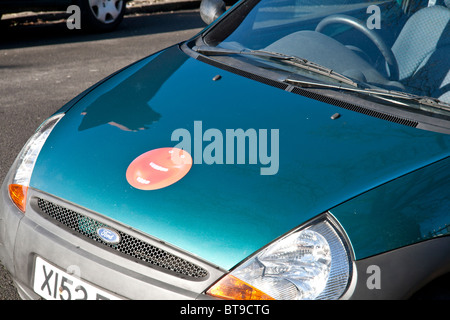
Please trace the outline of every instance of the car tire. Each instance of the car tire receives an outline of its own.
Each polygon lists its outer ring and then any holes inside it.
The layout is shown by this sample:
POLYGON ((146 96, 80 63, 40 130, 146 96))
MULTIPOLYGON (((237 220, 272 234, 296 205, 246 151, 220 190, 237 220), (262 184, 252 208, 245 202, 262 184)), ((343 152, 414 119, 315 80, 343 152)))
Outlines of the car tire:
POLYGON ((121 22, 125 13, 126 7, 126 0, 80 0, 78 1, 81 11, 81 28, 89 31, 102 32, 106 32, 114 30, 121 22))

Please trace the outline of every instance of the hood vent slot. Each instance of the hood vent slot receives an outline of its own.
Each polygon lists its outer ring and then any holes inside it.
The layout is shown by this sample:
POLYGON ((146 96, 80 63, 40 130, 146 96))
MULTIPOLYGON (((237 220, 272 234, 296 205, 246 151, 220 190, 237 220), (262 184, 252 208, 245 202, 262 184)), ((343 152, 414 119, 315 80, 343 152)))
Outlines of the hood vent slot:
POLYGON ((196 58, 198 60, 221 69, 247 78, 253 80, 287 91, 309 98, 332 105, 349 110, 377 118, 414 128, 418 126, 418 122, 382 112, 370 109, 344 101, 328 97, 314 92, 291 86, 283 82, 274 80, 239 69, 201 55, 196 58))
POLYGON ((286 90, 289 86, 288 84, 270 79, 265 77, 248 72, 242 70, 228 65, 223 64, 215 60, 207 58, 203 56, 199 55, 197 58, 198 60, 218 68, 244 77, 262 83, 284 90, 286 90))
POLYGON ((373 117, 396 123, 412 127, 417 127, 418 122, 403 118, 370 109, 343 101, 322 95, 317 93, 302 89, 303 88, 294 87, 292 90, 293 93, 300 95, 329 104, 342 108, 363 114, 373 117))

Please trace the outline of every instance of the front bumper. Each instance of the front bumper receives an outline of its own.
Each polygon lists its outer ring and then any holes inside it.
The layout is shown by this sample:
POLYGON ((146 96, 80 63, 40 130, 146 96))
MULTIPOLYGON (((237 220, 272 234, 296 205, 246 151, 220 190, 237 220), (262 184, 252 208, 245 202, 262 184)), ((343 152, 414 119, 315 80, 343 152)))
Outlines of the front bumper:
POLYGON ((103 217, 29 188, 26 215, 22 214, 11 202, 7 193, 7 189, 4 185, 1 192, 0 207, 0 260, 11 274, 20 295, 23 299, 37 299, 41 298, 33 291, 34 273, 36 257, 41 257, 55 266, 62 270, 78 269, 82 280, 92 284, 101 289, 125 299, 179 300, 184 299, 198 299, 207 288, 226 272, 218 267, 160 241, 148 237, 135 230, 128 229, 114 221, 109 221, 103 217), (158 267, 153 267, 108 248, 103 245, 90 240, 76 232, 67 228, 62 228, 59 223, 39 212, 36 202, 37 197, 65 207, 81 211, 87 216, 96 218, 103 223, 113 227, 117 230, 122 230, 135 239, 143 241, 157 248, 166 255, 171 255, 180 261, 197 266, 206 272, 203 277, 195 278, 181 275, 175 272, 158 267))
MULTIPOLYGON (((193 299, 209 299, 203 293, 206 289, 227 272, 219 267, 163 242, 149 237, 97 214, 32 189, 28 191, 27 211, 24 216, 10 201, 5 184, 1 189, 0 206, 0 260, 11 274, 20 295, 24 299, 37 299, 41 298, 33 291, 34 273, 36 257, 40 257, 63 270, 67 270, 76 266, 82 279, 102 289, 126 299, 176 300, 193 299), (43 199, 98 220, 118 230, 122 230, 135 238, 146 242, 207 271, 207 276, 194 279, 153 267, 91 241, 77 232, 63 227, 52 219, 40 213, 36 203, 37 198, 43 199)), ((450 237, 441 237, 405 247, 354 262, 352 285, 344 296, 345 299, 405 299, 410 297, 428 283, 442 275, 450 273, 450 256, 446 254, 450 249, 450 237)))

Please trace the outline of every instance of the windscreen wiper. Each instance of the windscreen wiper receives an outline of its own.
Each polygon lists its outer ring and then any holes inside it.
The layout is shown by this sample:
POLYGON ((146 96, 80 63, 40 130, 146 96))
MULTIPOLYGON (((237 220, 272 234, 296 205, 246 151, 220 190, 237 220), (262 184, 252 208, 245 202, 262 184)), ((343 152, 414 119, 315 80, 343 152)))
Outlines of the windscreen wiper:
POLYGON ((393 90, 389 90, 378 88, 356 88, 340 86, 335 85, 302 80, 292 79, 287 78, 283 81, 287 83, 298 87, 305 88, 332 89, 336 89, 372 95, 394 103, 408 106, 410 105, 401 101, 410 102, 414 102, 449 112, 450 112, 450 104, 446 103, 435 98, 428 97, 424 96, 420 96, 408 93, 393 90))
POLYGON ((318 82, 292 79, 285 79, 284 82, 296 86, 304 88, 312 88, 335 89, 343 90, 365 94, 368 94, 393 103, 402 105, 409 106, 408 102, 413 102, 445 111, 450 113, 450 105, 437 99, 424 96, 420 96, 398 91, 375 88, 363 87, 351 79, 331 69, 299 57, 287 55, 280 53, 261 50, 254 50, 246 49, 238 50, 202 45, 191 48, 198 53, 210 56, 219 55, 231 55, 235 54, 256 56, 264 58, 270 58, 287 62, 297 67, 305 69, 309 71, 323 75, 348 85, 350 86, 343 86, 318 82))
POLYGON ((249 55, 282 61, 303 69, 331 78, 356 88, 358 88, 358 84, 351 79, 333 70, 310 61, 306 59, 280 53, 261 50, 253 50, 247 49, 237 50, 203 45, 201 46, 194 46, 192 49, 198 53, 210 56, 219 55, 249 55))

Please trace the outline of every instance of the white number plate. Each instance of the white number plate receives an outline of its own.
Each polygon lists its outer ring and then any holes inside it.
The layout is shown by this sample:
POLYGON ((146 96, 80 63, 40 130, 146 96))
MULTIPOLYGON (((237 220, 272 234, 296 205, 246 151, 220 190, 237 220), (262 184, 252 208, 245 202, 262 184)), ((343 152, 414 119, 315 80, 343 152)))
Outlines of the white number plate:
POLYGON ((71 275, 47 262, 39 257, 36 258, 34 277, 34 291, 42 297, 48 300, 118 300, 119 298, 112 294, 98 288, 82 280, 78 277, 74 275, 71 275))

